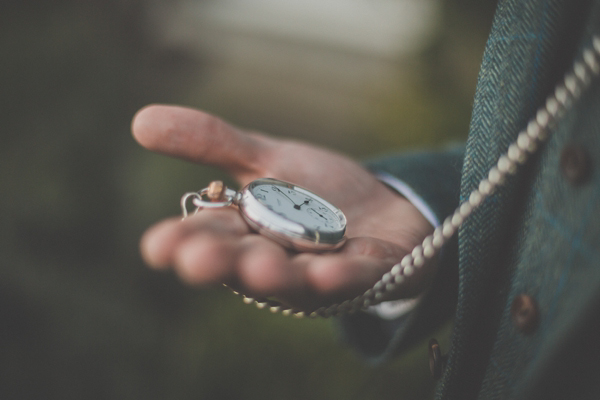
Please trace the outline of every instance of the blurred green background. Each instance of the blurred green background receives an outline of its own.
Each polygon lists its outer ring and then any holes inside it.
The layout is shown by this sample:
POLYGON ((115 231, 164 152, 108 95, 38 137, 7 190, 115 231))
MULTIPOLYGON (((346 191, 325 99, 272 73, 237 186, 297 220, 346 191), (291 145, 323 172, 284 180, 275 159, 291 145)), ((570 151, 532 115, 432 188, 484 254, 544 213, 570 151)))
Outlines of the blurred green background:
MULTIPOLYGON (((434 383, 429 376, 426 348, 421 346, 387 365, 372 367, 338 342, 331 321, 287 318, 249 307, 223 289, 194 289, 181 284, 173 274, 148 271, 138 256, 138 239, 146 227, 161 218, 177 214, 181 193, 198 189, 223 173, 148 153, 136 145, 128 130, 133 113, 147 103, 176 103, 207 110, 240 125, 279 136, 298 138, 342 150, 361 160, 382 152, 443 145, 466 138, 477 72, 495 4, 473 0, 224 1, 72 0, 3 1, 0 7, 0 188, 0 399, 426 399, 432 396, 434 383)), ((437 336, 447 338, 447 326, 437 336)))

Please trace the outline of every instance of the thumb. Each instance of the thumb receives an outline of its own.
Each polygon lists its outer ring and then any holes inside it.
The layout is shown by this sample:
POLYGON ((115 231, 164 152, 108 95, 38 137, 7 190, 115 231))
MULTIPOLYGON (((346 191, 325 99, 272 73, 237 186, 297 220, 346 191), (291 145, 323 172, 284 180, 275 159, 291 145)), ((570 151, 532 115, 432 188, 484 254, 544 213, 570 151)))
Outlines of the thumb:
POLYGON ((274 140, 254 134, 248 134, 216 117, 198 110, 176 106, 158 105, 151 105, 143 108, 134 116, 132 123, 132 133, 136 140, 144 147, 155 152, 199 163, 221 167, 236 176, 260 174, 262 167, 260 159, 265 157, 274 140))

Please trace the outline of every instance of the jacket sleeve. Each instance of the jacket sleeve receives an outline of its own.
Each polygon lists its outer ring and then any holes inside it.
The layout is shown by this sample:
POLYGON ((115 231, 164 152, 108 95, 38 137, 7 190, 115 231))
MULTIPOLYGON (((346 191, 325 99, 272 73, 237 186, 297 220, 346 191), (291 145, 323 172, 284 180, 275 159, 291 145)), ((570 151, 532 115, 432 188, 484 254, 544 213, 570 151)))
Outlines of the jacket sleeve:
MULTIPOLYGON (((448 320, 454 311, 457 296, 458 276, 457 270, 458 260, 457 239, 455 238, 444 245, 440 254, 438 271, 432 285, 413 310, 394 320, 384 320, 372 314, 361 312, 343 316, 337 319, 343 341, 355 348, 371 363, 378 363, 394 356, 422 340, 426 335, 448 320)), ((417 152, 388 156, 368 162, 367 167, 375 172, 384 172, 393 176, 404 182, 427 204, 438 220, 442 221, 455 210, 459 203, 460 181, 464 150, 464 146, 436 152, 417 152)))

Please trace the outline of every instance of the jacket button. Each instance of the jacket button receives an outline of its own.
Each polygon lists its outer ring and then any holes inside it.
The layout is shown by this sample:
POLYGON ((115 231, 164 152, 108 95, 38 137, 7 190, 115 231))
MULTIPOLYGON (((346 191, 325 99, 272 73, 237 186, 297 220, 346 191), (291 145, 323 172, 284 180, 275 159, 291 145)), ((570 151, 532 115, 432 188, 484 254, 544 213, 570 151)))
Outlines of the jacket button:
POLYGON ((521 294, 514 299, 511 308, 511 314, 513 323, 518 330, 524 334, 532 334, 536 329, 539 322, 539 313, 536 301, 530 296, 523 294, 521 294))
POLYGON ((429 365, 431 374, 434 379, 439 379, 442 375, 445 365, 447 357, 442 355, 440 347, 436 339, 432 338, 429 342, 429 365))
POLYGON ((580 145, 566 145, 561 154, 560 164, 563 175, 571 184, 576 185, 582 184, 590 177, 591 167, 591 163, 589 155, 585 148, 580 145))

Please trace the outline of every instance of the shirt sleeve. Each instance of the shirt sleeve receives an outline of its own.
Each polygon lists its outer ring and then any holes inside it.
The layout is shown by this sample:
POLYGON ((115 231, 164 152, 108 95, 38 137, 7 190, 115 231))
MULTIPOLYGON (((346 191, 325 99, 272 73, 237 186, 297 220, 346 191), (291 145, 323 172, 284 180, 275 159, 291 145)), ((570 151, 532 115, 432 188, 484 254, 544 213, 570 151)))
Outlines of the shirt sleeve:
MULTIPOLYGON (((388 359, 408 349, 449 319, 455 309, 458 281, 458 259, 457 242, 455 238, 444 245, 439 257, 437 273, 429 290, 418 298, 405 301, 384 303, 378 308, 372 308, 367 311, 341 316, 337 321, 343 341, 353 347, 371 363, 378 363, 388 359)), ((458 146, 443 151, 417 152, 387 156, 368 162, 366 166, 385 183, 411 201, 430 223, 436 226, 455 210, 459 202, 460 179, 464 152, 464 146, 458 146)))
POLYGON ((375 171, 377 178, 402 195, 415 206, 434 228, 440 225, 439 219, 425 201, 408 185, 403 181, 396 177, 388 173, 381 171, 375 171))

